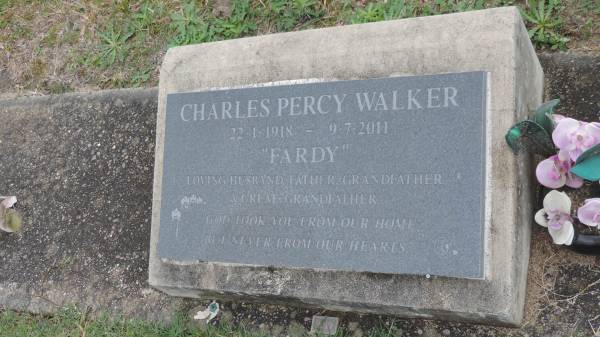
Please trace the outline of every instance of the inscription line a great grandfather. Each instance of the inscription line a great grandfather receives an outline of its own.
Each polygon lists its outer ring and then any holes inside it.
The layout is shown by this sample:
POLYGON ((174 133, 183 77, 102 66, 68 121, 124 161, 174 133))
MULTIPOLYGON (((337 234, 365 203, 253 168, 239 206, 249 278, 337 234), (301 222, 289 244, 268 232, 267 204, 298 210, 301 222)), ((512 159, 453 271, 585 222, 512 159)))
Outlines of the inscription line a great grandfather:
POLYGON ((451 74, 313 83, 168 94, 167 103, 160 231, 158 248, 159 256, 166 261, 210 261, 256 265, 447 276, 474 278, 483 278, 483 214, 486 101, 486 72, 468 72, 451 74))

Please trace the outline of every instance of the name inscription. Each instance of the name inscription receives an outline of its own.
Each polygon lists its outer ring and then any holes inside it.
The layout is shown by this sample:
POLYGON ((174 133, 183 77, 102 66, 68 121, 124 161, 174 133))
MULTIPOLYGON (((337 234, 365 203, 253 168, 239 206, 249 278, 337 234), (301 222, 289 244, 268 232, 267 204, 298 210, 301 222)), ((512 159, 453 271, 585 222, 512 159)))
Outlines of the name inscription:
POLYGON ((171 94, 167 97, 160 233, 158 246, 159 256, 168 261, 188 262, 205 261, 288 267, 479 278, 483 276, 483 231, 486 89, 486 72, 470 72, 453 74, 315 83, 171 94))

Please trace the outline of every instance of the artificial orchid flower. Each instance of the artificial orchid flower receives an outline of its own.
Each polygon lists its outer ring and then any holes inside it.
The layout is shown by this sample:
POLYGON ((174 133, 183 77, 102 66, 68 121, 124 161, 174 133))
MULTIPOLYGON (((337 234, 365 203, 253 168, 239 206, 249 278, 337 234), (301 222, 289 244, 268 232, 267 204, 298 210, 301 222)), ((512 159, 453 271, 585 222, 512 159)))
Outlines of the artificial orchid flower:
POLYGON ((571 160, 576 161, 577 159, 583 152, 597 144, 600 144, 600 123, 589 123, 583 122, 570 118, 559 118, 556 122, 556 126, 552 134, 552 138, 555 145, 561 150, 567 151, 571 160))
POLYGON ((558 154, 550 157, 540 162, 536 169, 536 176, 540 184, 549 188, 556 189, 566 185, 573 188, 580 188, 583 184, 583 179, 571 173, 570 171, 572 163, 568 152, 561 150, 558 154))
POLYGON ((586 199, 583 206, 578 209, 577 214, 579 221, 584 224, 593 227, 600 227, 600 198, 586 199))
POLYGON ((548 228, 548 230, 555 244, 571 245, 574 237, 574 230, 570 213, 571 209, 571 200, 565 193, 552 190, 545 197, 543 201, 544 208, 538 211, 535 215, 535 221, 540 225, 548 228))

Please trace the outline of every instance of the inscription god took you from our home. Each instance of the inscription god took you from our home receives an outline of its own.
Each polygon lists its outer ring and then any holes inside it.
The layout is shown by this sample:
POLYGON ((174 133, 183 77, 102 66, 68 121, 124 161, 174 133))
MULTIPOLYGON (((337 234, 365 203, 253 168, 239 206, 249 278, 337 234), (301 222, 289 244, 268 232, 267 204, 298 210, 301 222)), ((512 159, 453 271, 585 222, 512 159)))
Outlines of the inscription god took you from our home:
POLYGON ((481 192, 484 187, 486 72, 470 72, 430 76, 396 77, 368 80, 325 82, 169 94, 167 100, 159 253, 162 259, 178 261, 208 261, 380 272, 429 273, 430 269, 441 275, 454 275, 457 266, 470 277, 480 277, 482 272, 482 240, 483 210, 481 192), (433 261, 429 266, 419 265, 416 255, 428 257, 433 261))

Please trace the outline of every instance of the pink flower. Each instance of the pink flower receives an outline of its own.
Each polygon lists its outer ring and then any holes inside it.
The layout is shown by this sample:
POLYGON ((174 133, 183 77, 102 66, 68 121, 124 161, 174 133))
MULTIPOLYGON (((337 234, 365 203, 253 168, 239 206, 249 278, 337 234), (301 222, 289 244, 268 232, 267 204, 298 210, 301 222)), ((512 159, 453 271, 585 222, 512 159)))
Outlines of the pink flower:
POLYGON ((543 201, 544 208, 538 211, 535 215, 535 221, 540 225, 548 228, 548 230, 555 244, 559 244, 570 245, 574 237, 574 230, 570 214, 571 206, 571 200, 565 193, 552 190, 545 197, 543 201))
POLYGON ((580 207, 577 212, 578 217, 580 222, 589 226, 596 227, 600 227, 600 198, 594 198, 585 200, 584 206, 580 207))
POLYGON ((570 118, 560 118, 557 122, 556 126, 552 134, 553 143, 561 150, 567 151, 571 160, 576 161, 580 154, 595 145, 600 143, 600 123, 586 123, 570 118))
POLYGON ((558 154, 550 157, 540 162, 536 169, 536 176, 541 185, 554 189, 559 188, 565 185, 574 188, 580 188, 583 184, 583 179, 570 173, 572 162, 567 152, 561 150, 558 154))

